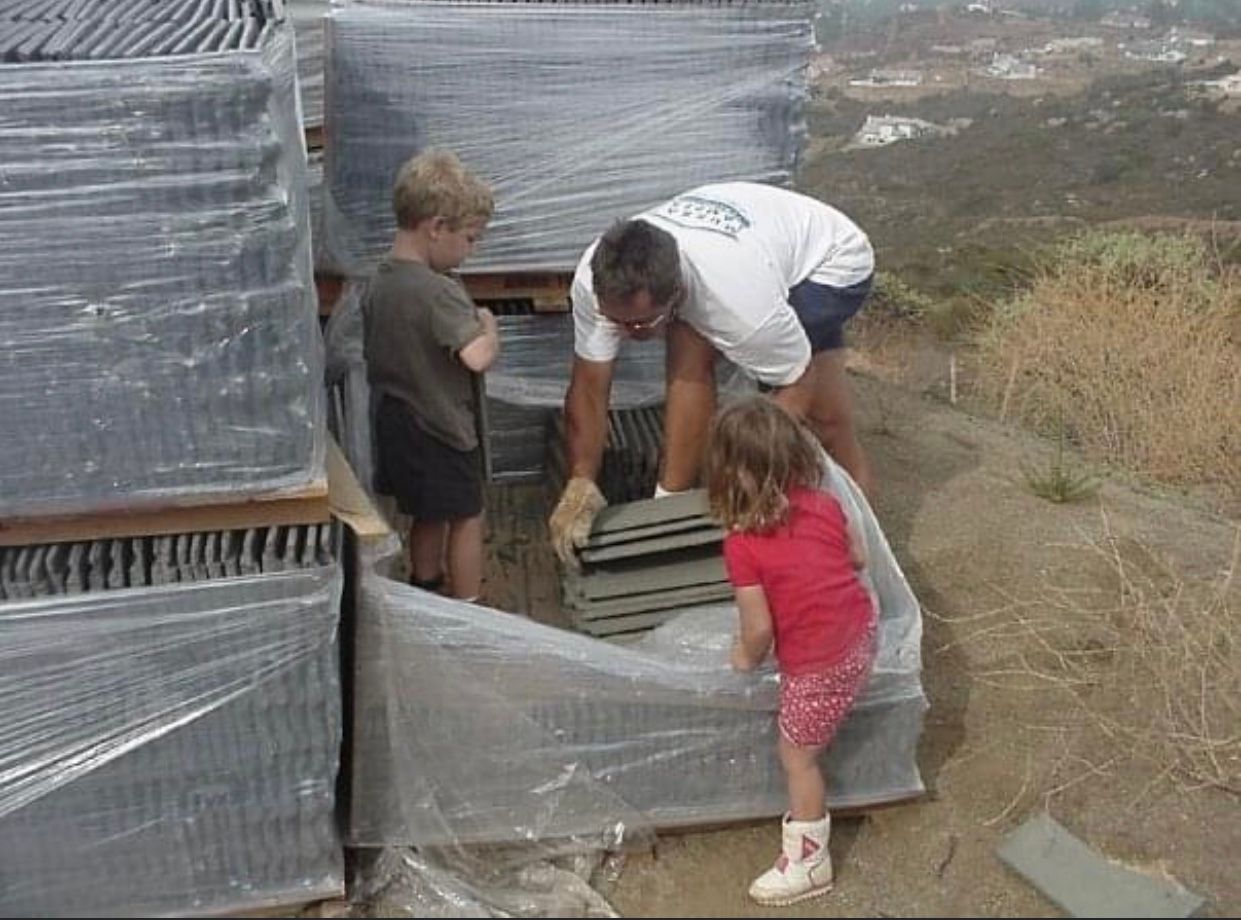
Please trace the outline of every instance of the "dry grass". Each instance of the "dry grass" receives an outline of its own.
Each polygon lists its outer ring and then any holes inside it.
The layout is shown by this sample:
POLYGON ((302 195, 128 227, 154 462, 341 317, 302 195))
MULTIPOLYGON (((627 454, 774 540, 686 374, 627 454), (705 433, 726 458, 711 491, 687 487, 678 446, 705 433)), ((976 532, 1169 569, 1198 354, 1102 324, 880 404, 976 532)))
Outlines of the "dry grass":
POLYGON ((1096 721, 1118 745, 1118 750, 1146 758, 1191 786, 1215 787, 1241 796, 1241 635, 1238 630, 1238 608, 1233 581, 1238 560, 1235 549, 1230 567, 1218 583, 1198 591, 1148 552, 1139 550, 1125 555, 1118 540, 1109 532, 1104 543, 1094 548, 1112 562, 1117 578, 1116 611, 1112 621, 1118 646, 1112 681, 1133 704, 1116 713, 1092 709, 1096 721))
POLYGON ((1002 415, 1053 436, 1063 433, 1090 458, 1180 485, 1215 484, 1241 496, 1241 278, 1214 258, 1209 247, 1194 237, 1090 232, 1061 247, 1035 277, 1029 289, 998 308, 978 341, 977 392, 1002 415))
POLYGON ((1119 760, 1135 759, 1144 763, 1153 783, 1167 779, 1185 789, 1212 788, 1241 798, 1241 599, 1234 579, 1241 560, 1241 530, 1237 536, 1230 565, 1214 584, 1192 584, 1145 548, 1112 532, 1105 519, 1104 535, 1084 546, 1115 578, 1106 593, 1052 587, 1033 603, 1011 607, 1005 637, 1016 649, 1017 667, 1004 669, 1002 683, 1012 687, 1015 680, 1064 694, 1087 726, 1099 731, 1109 752, 1103 766, 1092 765, 1088 772, 1097 774, 1119 760))

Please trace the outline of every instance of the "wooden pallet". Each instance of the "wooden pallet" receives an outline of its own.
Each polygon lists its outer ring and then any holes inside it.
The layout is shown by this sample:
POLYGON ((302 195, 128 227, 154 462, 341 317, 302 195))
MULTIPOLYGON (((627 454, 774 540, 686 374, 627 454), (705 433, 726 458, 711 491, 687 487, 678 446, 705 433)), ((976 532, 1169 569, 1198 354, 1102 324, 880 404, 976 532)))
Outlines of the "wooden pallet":
POLYGON ((21 546, 127 537, 242 529, 262 526, 324 523, 330 519, 328 481, 324 478, 300 489, 252 496, 241 500, 227 496, 190 505, 153 507, 82 514, 0 519, 0 546, 21 546))
POLYGON ((322 149, 324 145, 324 127, 321 125, 312 125, 304 128, 305 143, 308 151, 322 149))
MULTIPOLYGON (((480 306, 521 303, 535 313, 567 313, 570 309, 570 289, 572 277, 569 273, 466 274, 460 279, 473 300, 480 306)), ((319 315, 324 318, 330 316, 339 300, 347 279, 339 275, 317 272, 315 278, 319 315)))
POLYGON ((202 502, 192 505, 73 515, 0 519, 0 547, 23 546, 116 538, 245 529, 256 527, 325 523, 335 516, 362 538, 384 538, 391 533, 386 521, 376 510, 334 438, 329 435, 326 448, 326 476, 301 489, 258 495, 241 500, 202 502))
POLYGON ((481 305, 491 302, 528 301, 535 313, 569 312, 570 306, 570 288, 573 274, 566 272, 517 272, 513 273, 486 273, 462 275, 461 279, 473 300, 481 305))

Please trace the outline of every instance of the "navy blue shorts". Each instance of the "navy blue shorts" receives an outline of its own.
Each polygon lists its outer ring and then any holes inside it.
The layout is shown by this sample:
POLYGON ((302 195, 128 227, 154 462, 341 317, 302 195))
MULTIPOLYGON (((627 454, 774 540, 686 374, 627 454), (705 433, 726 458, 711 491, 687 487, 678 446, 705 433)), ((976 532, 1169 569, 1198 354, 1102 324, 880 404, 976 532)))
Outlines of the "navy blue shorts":
POLYGON ((459 520, 474 517, 483 511, 481 450, 460 451, 444 443, 421 428, 412 409, 401 400, 384 394, 377 409, 375 439, 377 457, 374 490, 381 494, 394 496, 401 511, 418 521, 427 523, 459 520))
POLYGON ((807 334, 812 354, 844 347, 844 324, 859 311, 870 292, 873 284, 873 274, 864 280, 842 289, 807 280, 798 284, 789 291, 788 301, 793 308, 807 334))

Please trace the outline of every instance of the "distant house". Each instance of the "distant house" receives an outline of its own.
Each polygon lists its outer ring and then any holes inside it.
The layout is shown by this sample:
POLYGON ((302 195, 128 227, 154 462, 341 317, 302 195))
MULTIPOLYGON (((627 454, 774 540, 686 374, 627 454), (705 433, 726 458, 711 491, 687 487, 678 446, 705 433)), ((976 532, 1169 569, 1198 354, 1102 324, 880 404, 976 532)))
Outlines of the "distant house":
POLYGON ((936 44, 929 47, 932 54, 947 56, 959 56, 967 53, 967 49, 960 45, 936 44))
POLYGON ((1215 43, 1215 38, 1213 34, 1203 31, 1180 27, 1173 27, 1166 38, 1167 42, 1184 46, 1197 47, 1209 47, 1215 43))
POLYGON ((1046 43, 1039 51, 1044 54, 1051 55, 1070 53, 1101 48, 1103 44, 1102 38, 1090 36, 1084 37, 1067 37, 1054 39, 1046 43))
POLYGON ((967 13, 977 13, 991 15, 995 13, 995 3, 991 0, 973 0, 967 4, 965 9, 967 13))
POLYGON ((920 86, 923 81, 923 75, 920 71, 910 70, 872 69, 867 78, 849 80, 851 86, 867 87, 920 86))
POLYGON ((868 116, 862 127, 853 138, 853 144, 865 147, 878 147, 905 140, 913 140, 923 137, 953 133, 952 129, 945 128, 920 119, 900 116, 868 116))
POLYGON ((1008 54, 996 54, 991 62, 983 72, 988 76, 1003 79, 1015 80, 1020 79, 1033 79, 1038 76, 1039 68, 1032 63, 1008 54))
POLYGON ((1225 76, 1217 80, 1203 81, 1202 85, 1219 91, 1228 96, 1241 96, 1241 71, 1225 76))
POLYGON ((1187 54, 1175 46, 1165 41, 1146 41, 1144 42, 1135 42, 1124 49, 1125 56, 1132 59, 1153 62, 1179 64, 1187 59, 1187 54))
POLYGON ((1128 30, 1147 30, 1151 28, 1152 23, 1149 17, 1129 11, 1118 11, 1107 12, 1100 20, 1101 25, 1110 28, 1128 30))

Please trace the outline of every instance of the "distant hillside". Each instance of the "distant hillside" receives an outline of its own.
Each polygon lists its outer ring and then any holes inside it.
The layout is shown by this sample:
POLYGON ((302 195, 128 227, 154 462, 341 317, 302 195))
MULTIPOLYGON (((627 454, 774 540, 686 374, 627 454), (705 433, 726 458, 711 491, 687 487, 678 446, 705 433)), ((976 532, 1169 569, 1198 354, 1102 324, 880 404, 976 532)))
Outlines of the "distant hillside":
POLYGON ((873 108, 834 89, 817 92, 809 112, 811 134, 819 143, 803 164, 798 183, 803 189, 841 206, 869 230, 885 266, 919 287, 945 295, 1005 281, 1005 264, 1032 236, 1055 235, 1069 227, 1156 216, 1228 222, 1241 220, 1241 147, 1237 114, 1223 111, 1218 102, 1197 95, 1175 71, 1158 71, 1097 79, 1080 96, 1024 98, 987 91, 956 90, 901 104, 885 103, 884 113, 920 118, 940 125, 967 118, 970 126, 957 134, 874 149, 846 149, 845 143, 873 108))
MULTIPOLYGON (((1169 0, 993 0, 995 8, 1027 15, 1088 20, 1097 20, 1111 12, 1135 10, 1149 18, 1156 27, 1191 22, 1220 30, 1241 30, 1241 4, 1236 0, 1178 0, 1174 3, 1169 0)), ((893 16, 904 10, 932 10, 940 8, 964 9, 970 0, 819 0, 821 31, 842 30, 848 31, 852 23, 862 26, 893 16)))

